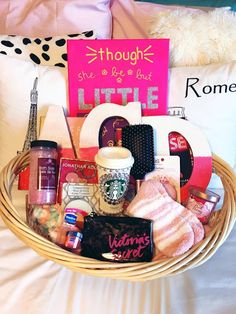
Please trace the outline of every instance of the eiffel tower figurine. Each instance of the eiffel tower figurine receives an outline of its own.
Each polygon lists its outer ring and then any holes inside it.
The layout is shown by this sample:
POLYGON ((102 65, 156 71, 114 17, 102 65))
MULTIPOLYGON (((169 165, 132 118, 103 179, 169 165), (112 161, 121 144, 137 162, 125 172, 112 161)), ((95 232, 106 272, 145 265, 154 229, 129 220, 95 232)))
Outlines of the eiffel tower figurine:
MULTIPOLYGON (((28 123, 28 127, 23 147, 22 152, 23 152, 30 150, 31 144, 32 141, 37 139, 37 113, 38 93, 37 88, 38 78, 36 77, 34 81, 33 88, 31 91, 30 96, 30 102, 31 100, 29 119, 28 123)), ((29 167, 26 167, 25 169, 20 172, 19 176, 18 185, 18 189, 21 190, 28 190, 29 184, 29 167)))
POLYGON ((31 91, 30 96, 31 103, 30 108, 30 112, 28 124, 28 127, 24 143, 22 151, 24 152, 30 149, 30 146, 32 141, 37 139, 37 111, 38 93, 37 88, 38 78, 36 77, 34 81, 33 88, 31 91))

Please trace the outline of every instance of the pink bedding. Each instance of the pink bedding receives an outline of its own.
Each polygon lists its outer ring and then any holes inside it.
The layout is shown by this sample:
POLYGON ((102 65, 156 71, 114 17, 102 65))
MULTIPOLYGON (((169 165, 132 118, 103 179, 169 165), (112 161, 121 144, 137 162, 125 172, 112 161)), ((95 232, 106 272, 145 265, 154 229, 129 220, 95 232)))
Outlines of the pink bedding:
MULTIPOLYGON (((48 1, 44 0, 2 0, 0 3, 0 34, 9 34, 20 35, 30 37, 42 37, 71 34, 91 30, 96 34, 98 38, 143 38, 147 37, 152 19, 159 12, 167 10, 179 8, 178 6, 169 6, 143 2, 136 2, 132 0, 52 0, 48 1)), ((198 10, 189 8, 182 7, 182 9, 198 12, 198 10)))
POLYGON ((111 13, 109 8, 110 0, 48 0, 0 0, 0 34, 4 34, 21 35, 31 37, 45 37, 49 36, 71 34, 90 30, 94 30, 96 33, 98 38, 111 38, 111 13))

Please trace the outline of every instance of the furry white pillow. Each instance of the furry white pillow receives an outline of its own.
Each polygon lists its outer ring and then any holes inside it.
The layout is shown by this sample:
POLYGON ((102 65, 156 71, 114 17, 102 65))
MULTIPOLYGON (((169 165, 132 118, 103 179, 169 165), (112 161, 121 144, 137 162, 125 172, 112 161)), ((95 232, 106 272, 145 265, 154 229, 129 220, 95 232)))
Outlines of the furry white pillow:
POLYGON ((183 66, 204 65, 212 63, 218 63, 229 62, 236 59, 236 13, 225 9, 216 9, 211 11, 201 11, 197 14, 196 14, 182 10, 175 10, 160 12, 153 23, 150 32, 150 36, 154 38, 170 38, 170 66, 183 66))

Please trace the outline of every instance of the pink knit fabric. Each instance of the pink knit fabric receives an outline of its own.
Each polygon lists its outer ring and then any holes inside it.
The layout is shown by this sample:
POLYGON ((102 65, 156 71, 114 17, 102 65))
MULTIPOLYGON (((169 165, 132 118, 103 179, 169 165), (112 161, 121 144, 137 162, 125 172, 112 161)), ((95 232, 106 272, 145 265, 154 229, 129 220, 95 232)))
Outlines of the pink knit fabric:
POLYGON ((163 185, 159 181, 152 179, 143 182, 137 194, 127 209, 127 214, 131 216, 150 219, 154 221, 153 226, 153 236, 155 245, 158 250, 167 256, 171 257, 180 255, 186 252, 195 244, 202 240, 204 236, 204 228, 195 215, 183 206, 172 199, 167 193, 163 185))

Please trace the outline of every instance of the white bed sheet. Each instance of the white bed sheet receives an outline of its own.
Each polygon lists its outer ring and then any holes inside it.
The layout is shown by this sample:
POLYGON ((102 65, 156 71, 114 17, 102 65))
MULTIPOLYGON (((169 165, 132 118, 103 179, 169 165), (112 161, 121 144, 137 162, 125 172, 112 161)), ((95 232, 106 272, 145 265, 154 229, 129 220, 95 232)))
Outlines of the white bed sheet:
MULTIPOLYGON (((73 272, 62 266, 41 257, 17 238, 4 224, 0 217, 0 314, 75 314, 79 313, 88 314, 167 314, 171 313, 186 314, 235 314, 236 308, 236 230, 232 231, 229 237, 210 260, 198 267, 178 275, 141 283, 88 276, 73 272)), ((23 206, 22 190, 13 195, 17 206, 23 206)))

